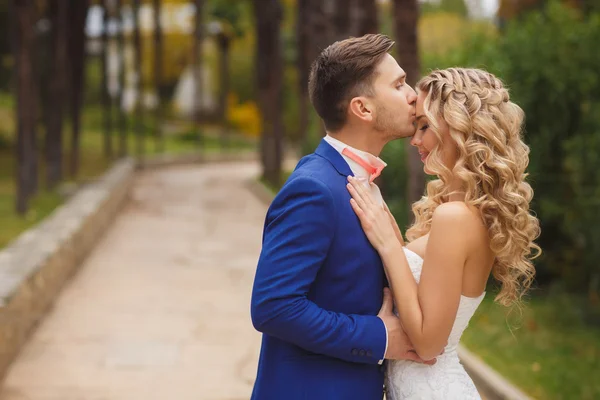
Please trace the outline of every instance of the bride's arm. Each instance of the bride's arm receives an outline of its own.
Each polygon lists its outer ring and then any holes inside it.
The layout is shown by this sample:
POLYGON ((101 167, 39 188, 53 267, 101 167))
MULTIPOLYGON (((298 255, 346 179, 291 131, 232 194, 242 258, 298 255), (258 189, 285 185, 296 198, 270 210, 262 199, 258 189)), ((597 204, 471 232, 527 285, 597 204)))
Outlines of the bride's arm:
POLYGON ((468 209, 459 203, 448 203, 438 206, 434 213, 420 282, 418 286, 409 268, 408 262, 387 215, 383 209, 374 202, 369 193, 361 186, 350 179, 349 190, 353 198, 351 202, 370 241, 380 254, 394 295, 394 299, 404 328, 420 357, 427 360, 438 356, 446 344, 455 319, 461 294, 463 269, 466 258, 468 241, 468 232, 465 228, 469 221, 468 209))
POLYGON ((404 252, 401 246, 390 241, 379 249, 389 281, 392 287, 396 306, 404 328, 420 357, 427 360, 438 356, 445 346, 454 323, 461 295, 463 270, 467 252, 465 235, 457 234, 457 227, 464 226, 466 209, 457 204, 447 203, 440 206, 435 210, 421 274, 420 284, 417 284, 411 272, 404 252))

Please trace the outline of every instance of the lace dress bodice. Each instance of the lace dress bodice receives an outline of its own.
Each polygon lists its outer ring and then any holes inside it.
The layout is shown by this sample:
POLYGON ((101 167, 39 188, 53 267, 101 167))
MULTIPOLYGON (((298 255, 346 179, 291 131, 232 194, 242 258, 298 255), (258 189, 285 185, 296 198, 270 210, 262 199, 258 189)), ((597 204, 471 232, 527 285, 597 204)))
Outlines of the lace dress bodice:
MULTIPOLYGON (((467 327, 470 320, 485 296, 485 292, 475 298, 461 296, 455 321, 448 339, 448 343, 442 355, 438 357, 435 365, 431 366, 403 360, 397 361, 389 361, 387 365, 386 377, 387 399, 392 400, 442 399, 447 400, 458 399, 462 400, 481 399, 472 381, 460 363, 457 352, 457 347, 463 332, 467 327)), ((412 273, 418 284, 419 283, 423 264, 423 260, 419 255, 404 247, 405 253, 412 273)))

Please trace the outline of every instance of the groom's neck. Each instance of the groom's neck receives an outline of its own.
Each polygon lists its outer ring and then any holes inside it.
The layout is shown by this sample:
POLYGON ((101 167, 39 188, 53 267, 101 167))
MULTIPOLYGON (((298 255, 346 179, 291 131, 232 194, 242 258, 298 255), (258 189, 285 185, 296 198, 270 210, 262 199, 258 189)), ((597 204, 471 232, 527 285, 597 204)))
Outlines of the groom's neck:
POLYGON ((369 132, 369 133, 353 131, 349 129, 343 129, 337 132, 328 132, 329 135, 347 145, 359 150, 367 152, 378 157, 386 143, 382 139, 378 137, 377 132, 369 132))

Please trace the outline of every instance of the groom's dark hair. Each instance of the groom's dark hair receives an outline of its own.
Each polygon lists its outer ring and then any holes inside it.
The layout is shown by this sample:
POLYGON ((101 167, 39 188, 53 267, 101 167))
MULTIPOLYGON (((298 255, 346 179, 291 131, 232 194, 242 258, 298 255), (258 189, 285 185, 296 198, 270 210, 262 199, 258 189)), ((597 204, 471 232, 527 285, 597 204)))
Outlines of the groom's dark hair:
POLYGON ((321 52, 312 65, 309 80, 309 94, 311 102, 316 111, 323 121, 327 130, 333 132, 343 127, 346 122, 347 108, 352 98, 363 95, 368 96, 374 95, 372 84, 376 74, 376 67, 391 48, 396 43, 386 36, 381 34, 368 34, 361 37, 353 37, 334 43, 321 52))

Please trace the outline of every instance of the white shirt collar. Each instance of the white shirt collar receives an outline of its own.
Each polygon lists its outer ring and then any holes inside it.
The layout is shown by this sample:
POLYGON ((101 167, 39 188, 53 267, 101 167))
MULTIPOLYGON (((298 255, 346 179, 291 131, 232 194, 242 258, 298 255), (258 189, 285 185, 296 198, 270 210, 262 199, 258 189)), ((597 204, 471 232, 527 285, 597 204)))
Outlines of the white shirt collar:
POLYGON ((366 161, 370 163, 372 159, 376 159, 384 165, 388 165, 384 161, 377 157, 367 152, 360 150, 354 148, 331 136, 328 133, 324 138, 325 141, 332 146, 335 150, 339 152, 347 163, 356 177, 360 177, 369 178, 369 175, 365 169, 360 165, 354 161, 342 154, 343 150, 347 148, 366 161))

